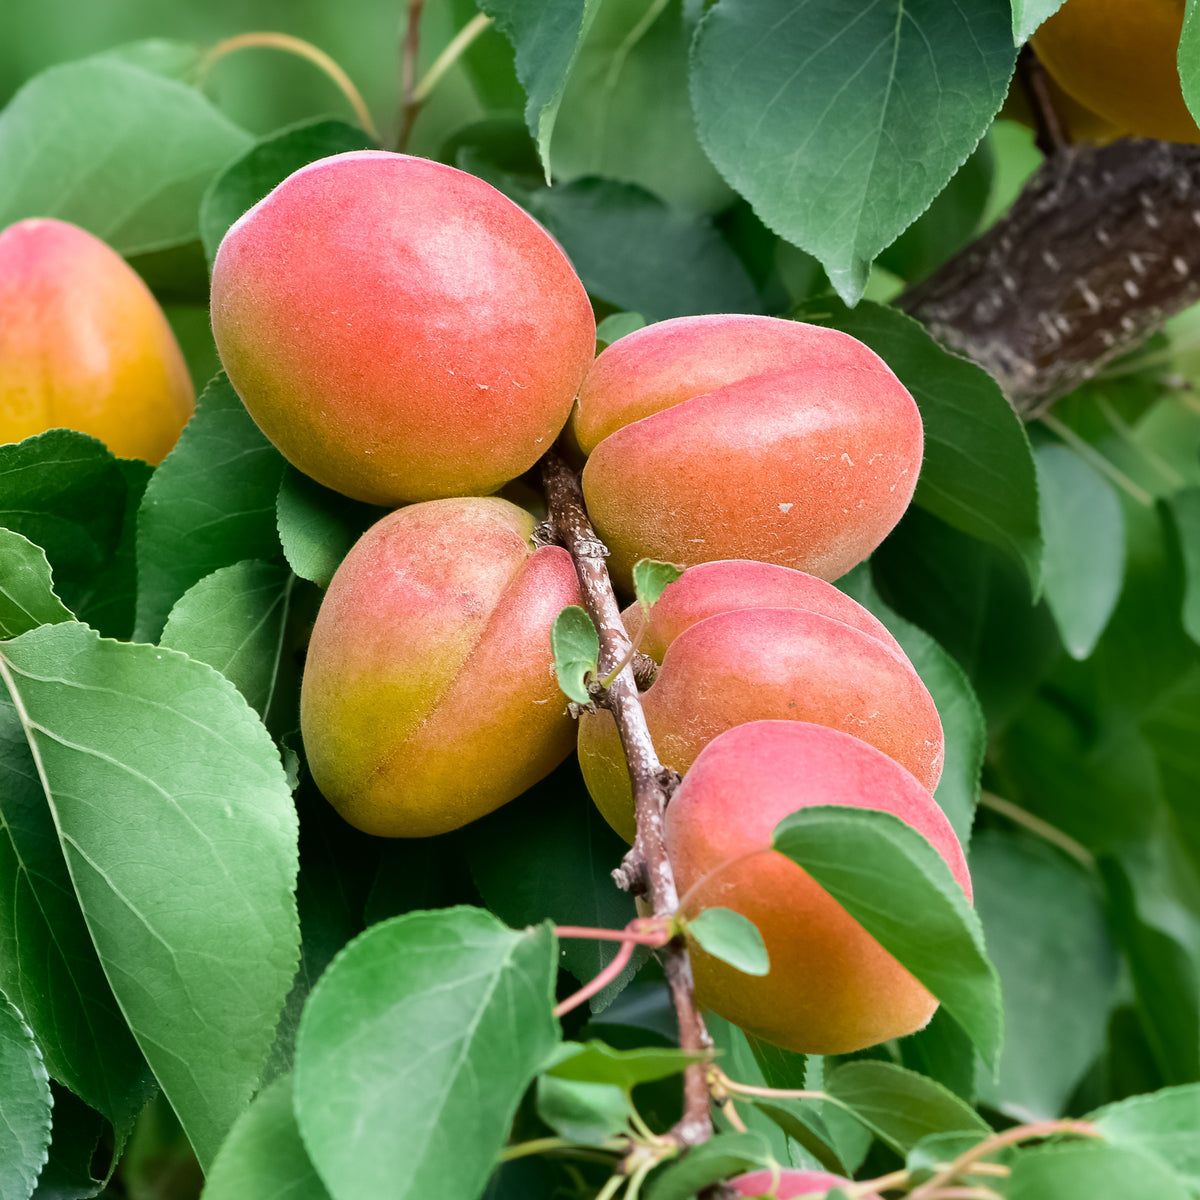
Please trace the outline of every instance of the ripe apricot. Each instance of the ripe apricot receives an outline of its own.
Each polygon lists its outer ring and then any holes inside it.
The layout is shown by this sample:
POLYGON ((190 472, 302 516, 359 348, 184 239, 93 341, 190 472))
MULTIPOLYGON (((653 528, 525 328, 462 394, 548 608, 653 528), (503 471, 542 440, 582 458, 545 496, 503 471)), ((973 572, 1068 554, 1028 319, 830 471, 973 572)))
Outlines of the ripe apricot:
POLYGON ((685 564, 740 558, 783 564, 832 581, 865 558, 894 526, 912 498, 923 453, 922 423, 914 401, 885 363, 865 345, 841 331, 769 317, 723 315, 678 318, 645 327, 613 343, 600 354, 584 381, 573 417, 573 433, 587 460, 582 481, 589 514, 612 554, 608 564, 618 585, 628 588, 632 564, 642 556, 685 564))
POLYGON ((595 322, 583 286, 557 243, 524 211, 482 180, 440 163, 381 151, 357 151, 321 159, 292 174, 234 224, 221 242, 212 273, 212 321, 217 347, 233 386, 264 433, 294 465, 323 484, 361 500, 387 505, 434 498, 489 494, 526 470, 547 450, 565 423, 577 390, 594 354, 595 322))
POLYGON ((836 729, 795 721, 757 721, 722 732, 700 753, 666 809, 666 840, 686 918, 715 905, 741 912, 759 928, 769 954, 770 972, 761 978, 744 974, 689 942, 698 1002, 751 1033, 792 1051, 825 1054, 846 1053, 918 1030, 930 1020, 938 1004, 932 995, 795 863, 770 848, 774 826, 790 813, 815 804, 881 809, 903 820, 933 844, 970 900, 970 880, 962 850, 947 819, 930 794, 901 765, 866 743, 836 729))
MULTIPOLYGON (((905 765, 929 791, 936 787, 944 760, 944 737, 936 706, 912 665, 889 634, 871 614, 825 581, 775 565, 732 561, 693 567, 667 589, 652 610, 645 643, 663 665, 641 700, 651 738, 663 763, 684 775, 706 744, 722 731, 753 720, 778 719, 814 722, 855 734, 905 765)), ((607 709, 581 716, 578 746, 581 769, 595 803, 612 827, 630 842, 635 832, 632 792, 615 722, 607 709)), ((625 616, 635 629, 641 618, 635 607, 625 616)))
MULTIPOLYGON (((853 1181, 822 1171, 784 1169, 780 1172, 777 1184, 772 1188, 773 1176, 771 1170, 763 1170, 740 1176, 731 1180, 730 1184, 739 1196, 749 1198, 769 1196, 774 1200, 794 1200, 801 1197, 821 1197, 831 1189, 853 1181)), ((876 1193, 861 1196, 861 1200, 881 1200, 876 1193)))
POLYGON ((549 629, 562 607, 579 603, 577 578, 568 553, 560 547, 532 545, 533 517, 498 497, 429 501, 392 512, 365 532, 335 573, 315 621, 302 682, 301 727, 309 767, 320 790, 351 825, 382 836, 428 836, 457 828, 508 802, 553 769, 571 750, 575 732, 554 674, 549 629))
POLYGON ((141 458, 156 465, 168 453, 194 409, 194 392, 183 356, 161 308, 140 278, 112 248, 80 227, 46 217, 20 221, 0 233, 0 442, 14 442, 56 427, 68 427, 101 439, 117 456, 141 458))
POLYGON ((1178 46, 1185 10, 1185 0, 1069 0, 1032 35, 1031 44, 1050 75, 1065 92, 1119 129, 1135 135, 1179 142, 1200 142, 1200 131, 1184 100, 1177 65, 1178 46))

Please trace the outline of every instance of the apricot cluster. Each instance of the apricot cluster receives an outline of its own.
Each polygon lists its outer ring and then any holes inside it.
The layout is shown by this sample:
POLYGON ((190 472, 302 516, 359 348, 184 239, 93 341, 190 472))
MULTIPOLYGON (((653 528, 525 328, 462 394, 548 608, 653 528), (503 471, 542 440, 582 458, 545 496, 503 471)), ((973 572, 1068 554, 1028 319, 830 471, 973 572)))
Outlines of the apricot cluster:
MULTIPOLYGON (((549 634, 557 613, 580 598, 573 565, 564 549, 540 543, 531 513, 493 494, 533 465, 565 429, 585 456, 584 498, 622 587, 642 556, 689 566, 649 613, 628 610, 628 631, 660 665, 642 704, 662 760, 685 777, 667 812, 667 839, 688 919, 713 904, 738 909, 759 925, 772 960, 771 974, 756 982, 694 948, 698 999, 742 1026, 787 1048, 826 1053, 851 1050, 920 1028, 937 1001, 798 868, 769 847, 780 818, 809 804, 883 808, 926 836, 969 894, 961 849, 931 794, 942 770, 943 734, 936 709, 919 676, 883 624, 828 582, 865 559, 894 526, 912 497, 922 456, 922 422, 910 394, 870 348, 838 331, 767 317, 728 315, 664 321, 617 341, 595 359, 595 324, 585 290, 559 247, 538 224, 489 185, 444 165, 380 151, 321 159, 291 176, 231 227, 214 261, 212 315, 222 361, 253 419, 296 467, 349 496, 399 508, 366 532, 335 573, 313 629, 302 688, 301 725, 308 762, 318 787, 350 822, 373 834, 422 838, 457 828, 517 796, 569 754, 577 736, 555 677, 549 634)), ((635 835, 627 769, 611 717, 599 710, 579 721, 578 748, 585 779, 605 817, 630 840, 635 835)))

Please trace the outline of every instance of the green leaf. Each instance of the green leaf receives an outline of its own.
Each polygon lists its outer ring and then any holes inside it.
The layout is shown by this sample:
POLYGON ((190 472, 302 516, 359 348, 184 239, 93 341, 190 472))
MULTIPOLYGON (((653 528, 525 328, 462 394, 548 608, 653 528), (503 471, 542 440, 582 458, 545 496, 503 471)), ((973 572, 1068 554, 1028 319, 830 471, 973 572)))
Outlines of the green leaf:
POLYGON ((17 443, 0 444, 0 526, 20 534, 44 550, 55 578, 56 589, 69 609, 86 596, 96 577, 119 548, 128 487, 120 463, 99 440, 71 430, 55 429, 17 443))
POLYGON ((1135 1096, 1101 1108, 1087 1117, 1097 1126, 1102 1137, 1112 1145, 1139 1151, 1157 1160, 1183 1179, 1194 1192, 1200 1188, 1200 1084, 1191 1084, 1162 1090, 1149 1095, 1135 1096))
POLYGON ((675 564, 648 559, 640 559, 633 565, 632 574, 636 598, 643 608, 644 613, 648 614, 650 608, 658 601, 666 587, 681 577, 683 573, 683 568, 675 564))
POLYGON ((941 348, 917 322, 895 309, 867 302, 850 311, 830 300, 821 299, 821 320, 862 340, 885 360, 916 400, 924 424, 925 454, 913 502, 963 532, 1001 548, 1023 566, 1036 594, 1040 584, 1043 551, 1035 462, 1024 427, 994 381, 980 367, 941 348))
POLYGON ((274 508, 285 461, 256 427, 223 374, 210 383, 198 400, 196 412, 172 451, 156 471, 146 491, 138 518, 137 551, 139 586, 135 640, 156 641, 174 604, 189 588, 216 569, 247 559, 271 559, 280 553, 274 508))
POLYGON ((721 0, 706 13, 693 50, 692 97, 701 142, 714 164, 772 230, 819 258, 841 297, 852 305, 861 296, 872 259, 924 211, 975 147, 1005 97, 1015 60, 1008 0, 985 0, 966 6, 935 0, 886 0, 866 6, 845 4, 842 0, 721 0))
MULTIPOLYGON (((619 864, 628 847, 604 820, 588 794, 579 771, 574 755, 522 796, 467 827, 460 835, 473 881, 488 908, 513 928, 549 920, 557 924, 609 929, 623 929, 637 914, 632 896, 614 886, 611 873, 619 864)), ((583 984, 594 977, 616 956, 620 943, 587 938, 565 938, 560 941, 560 963, 583 984)), ((630 979, 647 954, 635 952, 630 965, 615 982, 592 999, 592 1011, 600 1011, 630 979)))
POLYGON ((277 1080, 261 1092, 234 1125, 209 1171, 201 1200, 248 1200, 253 1197, 275 1200, 328 1200, 329 1194, 317 1175, 301 1139, 293 1111, 293 1079, 289 1074, 277 1080))
POLYGON ((1036 451, 1041 518, 1045 541, 1043 580, 1045 596, 1065 646, 1072 657, 1082 660, 1089 657, 1115 608, 1124 579, 1125 559, 1124 521, 1121 504, 1110 482, 1064 444, 1043 444, 1036 451))
POLYGON ((1184 100, 1195 119, 1200 112, 1200 14, 1196 0, 1188 0, 1182 26, 1177 54, 1177 65, 1184 100))
POLYGON ((40 625, 74 619, 55 593, 50 565, 43 550, 20 534, 0 527, 0 638, 14 637, 40 625))
POLYGON ((1186 488, 1172 495, 1167 503, 1177 535, 1184 569, 1185 587, 1182 611, 1182 626, 1193 640, 1200 643, 1200 488, 1186 488))
MULTIPOLYGON (((925 1182, 939 1166, 953 1161, 979 1144, 982 1139, 979 1131, 963 1132, 933 1133, 923 1138, 907 1151, 905 1161, 906 1168, 917 1175, 917 1182, 925 1182)), ((1013 1149, 1009 1147, 995 1150, 986 1157, 988 1162, 999 1162, 1007 1166, 1011 1160, 1013 1149)))
POLYGON ((659 196, 674 208, 691 213, 714 212, 727 207, 733 196, 698 144, 688 93, 688 51, 695 25, 694 7, 677 0, 604 0, 582 45, 563 97, 551 145, 555 175, 565 181, 591 175, 639 185, 659 196))
POLYGON ((0 114, 0 227, 28 216, 56 217, 82 226, 126 256, 183 244, 197 239, 199 201, 213 174, 250 145, 250 136, 223 116, 199 91, 158 74, 107 56, 49 68, 27 83, 0 114))
POLYGON ((924 1076, 886 1062, 863 1060, 845 1064, 833 1072, 825 1082, 825 1091, 848 1109, 899 1154, 904 1155, 922 1139, 934 1133, 974 1131, 979 1141, 992 1132, 986 1122, 968 1105, 952 1092, 924 1076))
POLYGON ((297 822, 277 751, 262 725, 230 683, 211 668, 168 650, 101 639, 86 627, 68 623, 41 627, 5 645, 0 664, 35 753, 79 903, 118 1003, 205 1166, 256 1087, 296 965, 299 940, 294 898, 297 822))
POLYGON ((564 1079, 548 1074, 539 1077, 537 1082, 536 1105, 538 1117, 559 1136, 577 1144, 599 1146, 610 1139, 628 1133, 632 1104, 626 1090, 615 1084, 564 1079))
POLYGON ((666 1078, 684 1071, 688 1065, 699 1060, 701 1056, 678 1049, 649 1047, 626 1050, 615 1049, 604 1042, 593 1040, 584 1044, 567 1042, 562 1045, 554 1065, 547 1070, 546 1074, 563 1080, 610 1084, 629 1092, 637 1085, 666 1078))
POLYGON ((573 701, 580 704, 587 704, 592 701, 587 689, 588 675, 594 676, 598 669, 599 639, 594 623, 585 609, 573 605, 563 609, 555 619, 551 632, 551 641, 556 673, 561 690, 573 701))
POLYGON ((542 0, 482 0, 481 9, 494 18, 497 27, 513 43, 517 75, 527 95, 525 115, 527 125, 536 142, 547 184, 551 176, 550 148, 553 131, 568 79, 600 0, 564 0, 549 6, 542 0))
POLYGON ((278 535, 288 564, 298 576, 326 588, 344 557, 365 530, 386 514, 387 510, 352 499, 325 487, 289 465, 284 470, 278 494, 276 515, 278 535))
POLYGON ((978 1071, 978 1096, 993 1108, 1023 1122, 1059 1117, 1104 1040, 1116 997, 1117 957, 1106 924, 1102 895, 1091 876, 1043 840, 988 831, 975 840, 970 859, 976 902, 990 953, 1000 975, 1007 1034, 997 1073, 978 1071))
POLYGON ((895 637, 929 691, 941 719, 945 742, 945 759, 935 798, 949 819, 964 849, 968 846, 980 791, 980 776, 987 744, 987 728, 982 710, 965 672, 943 647, 918 626, 900 616, 881 599, 867 567, 863 565, 838 581, 838 586, 878 617, 895 637))
POLYGON ((0 987, 21 1009, 34 1034, 51 1075, 108 1118, 121 1139, 129 1132, 152 1087, 151 1075, 109 985, 76 898, 56 829, 22 725, 5 689, 0 686, 0 875, 7 883, 0 891, 0 987))
POLYGON ((1020 47, 1039 26, 1063 5, 1064 0, 1012 0, 1012 18, 1013 40, 1016 46, 1020 47))
POLYGON ((745 267, 710 218, 674 211, 657 197, 638 186, 591 178, 532 192, 521 202, 562 244, 590 294, 618 308, 639 313, 651 322, 678 316, 730 312, 762 312, 762 301, 745 267))
POLYGON ((1008 1200, 1130 1200, 1134 1197, 1152 1197, 1156 1200, 1190 1200, 1191 1194, 1180 1179, 1149 1156, 1124 1148, 1088 1140, 1079 1142, 1053 1143, 1023 1150, 1013 1158, 1011 1178, 1006 1182, 1005 1193, 1008 1200))
POLYGON ((375 926, 349 945, 328 968, 309 998, 299 1030, 295 1074, 296 1110, 301 1133, 315 1166, 335 1200, 387 1195, 392 1200, 476 1200, 490 1175, 523 1092, 555 1047, 559 1032, 551 1013, 556 947, 548 926, 514 933, 481 909, 459 908, 401 916, 375 926))
POLYGON ((816 805, 790 815, 777 825, 772 846, 798 864, 938 999, 972 1039, 987 1062, 995 1062, 1000 1050, 1002 1026, 1001 998, 995 969, 986 957, 980 923, 945 863, 925 838, 895 816, 875 810, 816 805))
POLYGON ((108 1121, 69 1090, 51 1080, 52 1125, 48 1159, 39 1176, 32 1200, 85 1200, 101 1193, 125 1143, 125 1133, 112 1130, 108 1121))
POLYGON ((702 1144, 690 1149, 680 1157, 669 1161, 650 1176, 644 1194, 647 1200, 690 1200, 705 1187, 746 1170, 771 1165, 770 1149, 766 1138, 754 1132, 718 1134, 702 1144))
POLYGON ((743 973, 755 976, 763 976, 769 972, 769 961, 765 945, 758 929, 748 918, 727 908, 713 907, 703 911, 687 923, 687 928, 692 937, 711 955, 728 963, 743 973))
POLYGON ((295 577, 287 568, 254 559, 216 570, 189 589, 172 608, 160 639, 161 646, 182 652, 215 668, 231 681, 265 721, 276 699, 282 677, 287 677, 285 638, 295 577))
POLYGON ((646 322, 641 313, 629 312, 618 312, 612 314, 600 321, 597 327, 597 342, 606 345, 610 344, 645 326, 646 322))
POLYGON ((0 1196, 5 1200, 27 1200, 32 1195, 36 1180, 47 1159, 51 1135, 51 1096, 47 1072, 31 1031, 19 1012, 4 996, 0 994, 0 1196))
POLYGON ((101 59, 118 62, 185 83, 190 83, 195 76, 204 56, 204 50, 194 43, 164 38, 147 38, 119 45, 90 56, 90 61, 101 59))
POLYGON ((378 148, 362 129, 338 120, 317 119, 273 133, 257 142, 213 179, 204 194, 199 213, 199 228, 208 262, 212 263, 219 245, 229 227, 244 213, 296 170, 318 159, 343 152, 378 148))
POLYGON ((944 1009, 939 1008, 925 1028, 899 1041, 900 1064, 943 1085, 968 1103, 974 1103, 976 1096, 976 1080, 977 1056, 968 1036, 944 1009))

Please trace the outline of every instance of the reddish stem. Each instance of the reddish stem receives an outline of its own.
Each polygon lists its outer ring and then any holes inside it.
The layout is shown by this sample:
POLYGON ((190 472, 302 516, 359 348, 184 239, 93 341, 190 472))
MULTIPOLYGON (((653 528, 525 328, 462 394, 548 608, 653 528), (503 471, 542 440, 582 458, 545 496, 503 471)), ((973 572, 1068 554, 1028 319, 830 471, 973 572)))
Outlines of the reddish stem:
POLYGON ((633 943, 657 948, 666 945, 674 935, 673 926, 668 922, 660 921, 656 918, 637 918, 629 924, 625 930, 570 926, 555 926, 555 934, 560 938, 586 938, 633 943))
POLYGON ((618 977, 629 961, 638 942, 631 938, 623 941, 620 949, 611 962, 584 986, 556 1006, 552 1012, 557 1018, 574 1009, 594 995, 618 977))

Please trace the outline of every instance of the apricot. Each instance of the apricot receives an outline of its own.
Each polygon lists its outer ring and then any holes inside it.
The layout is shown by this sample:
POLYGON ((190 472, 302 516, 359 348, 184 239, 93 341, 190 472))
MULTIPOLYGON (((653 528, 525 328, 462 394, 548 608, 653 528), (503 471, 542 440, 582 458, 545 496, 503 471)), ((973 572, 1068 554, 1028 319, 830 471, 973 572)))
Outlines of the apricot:
MULTIPOLYGON (((692 568, 666 590, 652 611, 644 644, 663 663, 653 683, 641 698, 649 732, 662 763, 685 775, 705 745, 722 731, 753 720, 782 719, 819 723, 856 735, 897 760, 932 792, 941 776, 945 740, 935 704, 914 668, 889 634, 871 614, 827 582, 774 565, 731 561, 692 568)), ((610 825, 628 841, 634 840, 635 824, 631 786, 613 716, 605 709, 581 716, 578 745, 580 766, 591 796, 610 825)), ((625 620, 636 629, 641 615, 631 609, 625 620)))
POLYGON ((677 318, 645 327, 611 344, 599 355, 583 383, 573 418, 573 435, 588 458, 583 475, 585 499, 595 527, 611 551, 610 569, 617 584, 628 589, 632 564, 642 556, 688 565, 722 559, 751 559, 791 566, 832 581, 868 556, 898 521, 913 494, 923 451, 922 422, 913 399, 883 361, 865 345, 841 331, 768 317, 722 315, 677 318))
POLYGON ((415 504, 388 515, 366 531, 339 567, 324 598, 313 629, 301 688, 301 729, 309 767, 319 789, 348 822, 372 835, 422 837, 458 828, 514 798, 558 765, 571 750, 575 733, 554 673, 549 630, 562 607, 580 602, 576 575, 568 552, 557 546, 533 546, 534 519, 522 509, 499 498, 456 498, 415 504))
POLYGON ((0 233, 0 442, 15 442, 55 427, 66 427, 100 438, 116 456, 140 458, 157 465, 171 449, 194 409, 194 392, 184 358, 162 310, 141 279, 112 248, 80 227, 46 217, 20 221, 0 233))
POLYGON ((963 853, 949 822, 927 790, 896 761, 856 737, 828 727, 796 721, 758 721, 733 728, 713 739, 697 758, 666 809, 667 847, 687 918, 716 905, 740 912, 759 927, 771 966, 767 976, 752 977, 709 955, 689 938, 698 1002, 754 1035, 793 1051, 824 1054, 847 1053, 922 1029, 937 1009, 937 1000, 802 869, 770 847, 773 829, 784 816, 812 805, 837 805, 884 810, 902 819, 932 844, 970 900, 972 888, 963 853))
POLYGON ((291 463, 323 484, 358 499, 384 505, 493 492, 528 469, 545 452, 564 425, 595 348, 595 322, 585 290, 559 246, 538 223, 489 184, 454 168, 424 159, 380 151, 355 151, 319 160, 292 174, 232 226, 220 245, 212 272, 212 324, 221 361, 254 421, 291 463))
MULTIPOLYGON (((775 1200, 793 1200, 800 1197, 822 1197, 832 1188, 852 1183, 849 1179, 821 1171, 785 1169, 780 1172, 778 1182, 772 1190, 773 1176, 771 1170, 763 1170, 740 1176, 728 1181, 738 1196, 750 1198, 768 1196, 775 1200)), ((861 1200, 882 1200, 876 1193, 861 1196, 861 1200)))
POLYGON ((1200 143, 1200 131, 1183 98, 1177 62, 1178 48, 1186 5, 1184 0, 1069 0, 1032 35, 1031 44, 1054 81, 1079 103, 1126 133, 1176 142, 1200 143))

